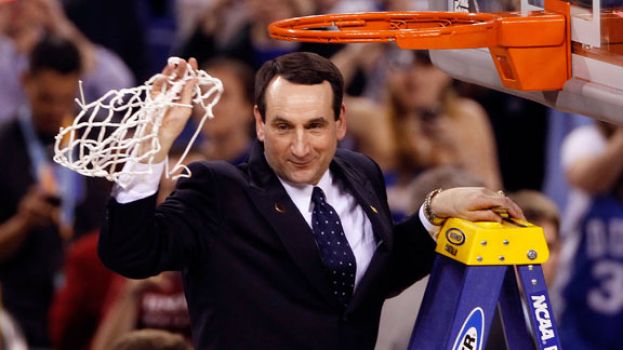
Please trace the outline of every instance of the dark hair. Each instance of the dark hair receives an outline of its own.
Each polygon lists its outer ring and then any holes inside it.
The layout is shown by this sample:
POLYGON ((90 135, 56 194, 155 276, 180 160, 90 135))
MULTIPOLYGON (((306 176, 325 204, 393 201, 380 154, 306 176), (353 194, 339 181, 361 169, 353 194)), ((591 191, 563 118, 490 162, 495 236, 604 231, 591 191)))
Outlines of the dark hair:
POLYGON ((508 197, 516 203, 522 210, 527 220, 535 223, 542 220, 552 222, 556 229, 556 235, 559 236, 560 220, 560 215, 556 204, 549 198, 540 192, 533 190, 522 190, 509 194, 508 197))
POLYGON ((254 97, 253 92, 254 86, 254 76, 253 69, 247 64, 239 60, 222 56, 211 59, 204 64, 203 63, 203 68, 208 71, 211 69, 225 69, 231 71, 240 82, 242 86, 245 100, 251 103, 254 97))
POLYGON ((79 73, 81 69, 81 59, 79 51, 75 44, 69 40, 53 35, 47 35, 37 43, 30 55, 30 62, 29 66, 31 74, 35 74, 43 70, 52 70, 61 74, 65 75, 73 73, 79 73))
POLYGON ((342 74, 336 66, 329 60, 317 54, 305 52, 296 52, 287 54, 265 62, 256 74, 255 83, 255 103, 264 121, 266 108, 265 93, 269 84, 275 77, 280 76, 292 83, 310 85, 320 84, 327 80, 330 83, 333 94, 333 103, 332 103, 336 121, 339 117, 343 98, 344 83, 342 74))

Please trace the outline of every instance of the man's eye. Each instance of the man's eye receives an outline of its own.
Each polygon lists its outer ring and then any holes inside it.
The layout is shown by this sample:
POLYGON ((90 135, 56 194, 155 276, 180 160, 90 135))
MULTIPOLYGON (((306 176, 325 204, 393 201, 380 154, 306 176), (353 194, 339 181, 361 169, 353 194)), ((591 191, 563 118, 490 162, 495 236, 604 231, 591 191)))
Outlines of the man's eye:
POLYGON ((322 128, 322 124, 320 123, 314 123, 310 124, 308 128, 311 129, 317 129, 322 128))
POLYGON ((286 124, 277 124, 276 127, 278 130, 285 130, 289 129, 289 126, 286 124))

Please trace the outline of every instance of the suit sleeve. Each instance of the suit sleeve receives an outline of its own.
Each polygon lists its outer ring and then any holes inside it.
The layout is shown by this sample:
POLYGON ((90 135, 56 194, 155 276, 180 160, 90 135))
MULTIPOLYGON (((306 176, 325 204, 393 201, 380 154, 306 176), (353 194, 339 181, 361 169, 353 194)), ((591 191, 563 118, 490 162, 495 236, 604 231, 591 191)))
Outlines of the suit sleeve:
POLYGON ((215 190, 218 186, 212 171, 205 163, 193 163, 190 167, 193 174, 191 178, 180 180, 175 191, 160 206, 156 208, 156 195, 125 204, 118 203, 114 198, 109 200, 104 226, 101 233, 98 248, 99 255, 103 263, 112 270, 129 278, 144 278, 155 275, 166 270, 182 270, 194 260, 209 252, 209 234, 218 226, 219 210, 218 199, 215 190))
POLYGON ((389 274, 388 293, 387 297, 392 297, 398 294, 411 285, 429 274, 432 268, 435 252, 436 244, 421 222, 417 212, 404 221, 394 226, 394 244, 390 262, 389 274))

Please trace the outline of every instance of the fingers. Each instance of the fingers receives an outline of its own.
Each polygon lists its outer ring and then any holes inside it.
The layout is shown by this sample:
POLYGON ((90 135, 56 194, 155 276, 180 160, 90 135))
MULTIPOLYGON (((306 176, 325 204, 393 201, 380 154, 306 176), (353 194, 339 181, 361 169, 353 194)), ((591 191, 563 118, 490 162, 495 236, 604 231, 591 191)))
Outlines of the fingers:
POLYGON ((178 79, 178 80, 183 78, 187 69, 187 62, 184 60, 180 60, 175 68, 175 78, 178 79))
POLYGON ((156 96, 164 91, 168 86, 168 76, 171 74, 173 67, 170 67, 170 65, 167 65, 167 66, 163 71, 162 73, 158 75, 156 79, 154 81, 151 88, 150 93, 152 99, 156 97, 156 96))
POLYGON ((173 80, 178 80, 184 77, 186 70, 187 65, 185 60, 180 60, 176 63, 169 62, 163 69, 162 71, 156 78, 152 84, 151 90, 150 92, 152 99, 156 97, 159 94, 169 89, 173 80))
POLYGON ((526 219, 521 209, 517 204, 507 197, 506 198, 505 197, 506 201, 505 209, 506 208, 508 213, 511 217, 516 218, 523 220, 527 220, 526 219))
POLYGON ((464 218, 470 221, 478 222, 479 221, 496 222, 501 223, 503 220, 501 216, 492 210, 479 210, 473 211, 468 213, 464 218))
POLYGON ((197 78, 192 78, 185 83, 181 93, 180 96, 180 103, 185 104, 190 104, 198 81, 197 78))
POLYGON ((443 191, 433 199, 431 206, 435 214, 441 217, 454 217, 466 219, 472 221, 486 221, 501 222, 503 216, 511 216, 509 217, 525 220, 522 210, 510 199, 501 191, 497 192, 483 188, 466 187, 462 188, 454 188, 443 191))
MULTIPOLYGON (((168 89, 172 84, 174 82, 184 79, 188 70, 194 71, 198 69, 198 64, 195 58, 190 58, 188 62, 182 59, 176 60, 172 60, 165 66, 161 72, 152 83, 151 94, 152 98, 158 94, 168 89)), ((195 82, 190 85, 196 85, 196 78, 195 82)))
POLYGON ((520 219, 525 220, 524 214, 520 207, 504 194, 501 190, 494 193, 490 193, 492 200, 496 205, 492 207, 492 211, 496 213, 499 216, 503 215, 507 215, 511 217, 520 219))
MULTIPOLYGON (((178 103, 182 105, 191 105, 192 100, 194 93, 198 80, 195 76, 185 81, 180 92, 178 103)), ((182 79, 186 74, 188 70, 196 71, 198 64, 195 58, 190 58, 188 62, 184 61, 180 61, 176 69, 175 73, 178 79, 182 79)))
POLYGON ((197 60, 193 57, 191 57, 188 61, 191 66, 193 70, 197 70, 198 69, 198 65, 197 60))

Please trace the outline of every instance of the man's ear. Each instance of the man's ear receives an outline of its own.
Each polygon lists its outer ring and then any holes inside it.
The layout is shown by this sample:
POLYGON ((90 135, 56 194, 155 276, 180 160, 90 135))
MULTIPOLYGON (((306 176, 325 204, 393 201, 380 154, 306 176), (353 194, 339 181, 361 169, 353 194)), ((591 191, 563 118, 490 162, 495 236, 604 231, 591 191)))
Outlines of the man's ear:
POLYGON ((340 111, 340 115, 339 117, 336 121, 336 136, 338 140, 342 140, 345 137, 347 129, 347 124, 345 115, 346 113, 346 108, 344 104, 342 104, 340 111))
POLYGON ((263 120, 257 105, 254 106, 254 111, 253 111, 255 119, 256 133, 257 139, 262 142, 264 141, 265 133, 265 124, 263 120))

